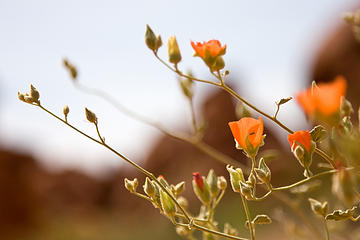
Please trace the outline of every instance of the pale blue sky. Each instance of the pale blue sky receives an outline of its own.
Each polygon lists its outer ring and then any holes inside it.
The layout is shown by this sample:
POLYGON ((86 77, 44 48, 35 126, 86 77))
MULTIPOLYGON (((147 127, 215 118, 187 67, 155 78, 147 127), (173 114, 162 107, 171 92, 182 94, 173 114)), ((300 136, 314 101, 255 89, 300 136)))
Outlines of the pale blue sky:
MULTIPOLYGON (((68 0, 56 1, 36 0, 32 1, 2 0, 0 7, 0 144, 32 153, 49 166, 79 167, 92 172, 102 167, 119 166, 119 160, 110 153, 71 130, 42 112, 17 100, 16 91, 27 91, 31 82, 40 90, 42 104, 59 113, 65 103, 70 106, 69 120, 90 134, 95 135, 93 127, 86 122, 83 112, 84 105, 94 110, 98 115, 101 129, 109 144, 137 161, 141 160, 152 145, 152 138, 157 131, 116 112, 104 102, 96 98, 90 97, 75 90, 61 64, 62 58, 67 57, 78 66, 82 83, 108 91, 130 108, 159 121, 170 128, 184 129, 189 122, 187 105, 180 92, 174 75, 156 61, 144 43, 145 24, 150 24, 156 33, 160 33, 165 41, 170 35, 176 35, 184 58, 179 68, 186 69, 192 68, 195 74, 203 78, 209 77, 200 59, 193 58, 189 40, 200 41, 215 38, 228 45, 225 61, 234 78, 240 75, 237 85, 245 96, 270 113, 274 108, 274 101, 289 96, 304 87, 304 80, 308 80, 311 62, 318 47, 335 26, 342 23, 342 13, 351 10, 357 1, 353 0, 253 1, 110 1, 68 0)), ((281 118, 293 128, 301 127, 293 119, 305 119, 294 102, 285 107, 288 115, 280 114, 281 118)), ((212 89, 198 84, 196 100, 200 102, 205 91, 212 89)), ((159 53, 166 58, 166 46, 159 53)))

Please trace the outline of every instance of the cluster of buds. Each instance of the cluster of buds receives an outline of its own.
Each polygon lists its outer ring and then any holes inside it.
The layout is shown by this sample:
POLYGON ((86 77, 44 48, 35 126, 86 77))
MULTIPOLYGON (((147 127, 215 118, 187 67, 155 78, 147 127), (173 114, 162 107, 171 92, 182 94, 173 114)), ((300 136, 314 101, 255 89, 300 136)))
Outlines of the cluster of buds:
POLYGON ((226 179, 222 176, 217 177, 213 169, 211 169, 208 174, 206 178, 203 176, 201 176, 199 172, 197 172, 193 173, 193 179, 192 183, 194 192, 195 194, 198 198, 204 205, 209 206, 211 202, 212 201, 216 200, 219 195, 220 191, 225 191, 227 184, 226 179))
POLYGON ((27 103, 34 104, 40 104, 40 99, 39 101, 40 96, 39 92, 31 83, 30 88, 30 92, 28 93, 23 94, 19 92, 18 91, 18 96, 19 100, 20 100, 27 103))
POLYGON ((229 172, 231 185, 234 192, 240 193, 248 200, 255 200, 255 194, 257 179, 262 183, 266 184, 270 190, 272 187, 270 182, 271 180, 271 172, 269 168, 266 164, 264 158, 261 158, 258 167, 253 170, 249 175, 247 181, 245 178, 241 168, 234 168, 233 166, 227 165, 227 171, 229 172))
POLYGON ((234 169, 234 167, 229 165, 226 166, 228 172, 229 172, 230 176, 230 180, 233 191, 236 192, 240 193, 248 200, 250 200, 254 199, 254 194, 253 196, 255 186, 256 184, 256 179, 253 173, 249 174, 248 180, 245 180, 242 170, 239 168, 234 169))
MULTIPOLYGON (((222 56, 226 54, 226 45, 222 45, 218 40, 213 39, 203 43, 199 42, 195 42, 191 41, 191 45, 195 51, 194 56, 200 57, 209 68, 211 72, 219 71, 224 68, 225 64, 222 56)), ((177 65, 182 59, 182 58, 178 43, 175 36, 171 36, 168 41, 168 56, 169 62, 175 65, 177 71, 177 65)), ((146 24, 145 40, 146 46, 156 54, 162 45, 161 35, 156 36, 152 29, 146 24)))
MULTIPOLYGON (((173 198, 179 203, 182 208, 187 209, 188 205, 186 198, 180 196, 185 189, 185 182, 181 182, 175 185, 169 185, 163 176, 160 175, 157 179, 157 181, 152 180, 147 177, 143 186, 144 192, 148 198, 152 203, 154 207, 159 209, 161 213, 168 217, 173 221, 176 213, 178 210, 173 198), (164 188, 168 191, 164 191, 163 189, 164 188), (168 196, 170 192, 171 196, 168 196)), ((128 191, 135 194, 139 195, 140 193, 136 192, 136 188, 138 184, 137 178, 132 181, 125 179, 125 186, 128 191)))
MULTIPOLYGON (((161 45, 162 47, 162 40, 160 35, 156 36, 152 29, 151 29, 149 25, 146 25, 145 40, 145 42, 149 49, 153 51, 156 55, 161 45)), ((173 63, 173 64, 177 65, 181 60, 182 59, 180 50, 175 36, 171 36, 168 41, 168 52, 169 62, 173 63)))

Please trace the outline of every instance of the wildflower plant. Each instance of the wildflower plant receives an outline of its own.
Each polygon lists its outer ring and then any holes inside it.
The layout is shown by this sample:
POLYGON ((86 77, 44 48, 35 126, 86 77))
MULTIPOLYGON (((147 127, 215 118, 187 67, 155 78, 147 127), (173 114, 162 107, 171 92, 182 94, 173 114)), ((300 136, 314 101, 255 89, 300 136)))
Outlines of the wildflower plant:
MULTIPOLYGON (((187 239, 197 239, 196 231, 202 231, 202 239, 235 239, 239 240, 256 239, 256 229, 260 225, 272 223, 272 217, 264 213, 255 216, 250 210, 248 203, 255 202, 260 205, 271 195, 290 207, 296 215, 303 220, 310 233, 303 239, 330 239, 328 221, 351 221, 358 224, 360 217, 357 207, 359 203, 360 157, 360 124, 352 122, 353 109, 350 102, 345 99, 346 89, 346 79, 339 75, 332 83, 313 84, 307 90, 299 91, 295 98, 311 122, 318 124, 312 129, 292 130, 277 118, 282 105, 290 101, 292 97, 283 98, 276 102, 276 112, 270 115, 247 101, 226 83, 226 78, 229 73, 225 68, 226 45, 215 39, 204 42, 190 42, 195 52, 194 56, 202 59, 213 80, 201 79, 185 73, 180 68, 182 54, 175 36, 170 37, 167 43, 167 62, 159 54, 163 43, 160 35, 156 35, 147 24, 145 35, 145 43, 156 58, 171 71, 178 75, 182 92, 190 102, 193 133, 176 133, 124 107, 105 92, 82 85, 79 81, 76 67, 66 59, 63 64, 69 72, 75 87, 82 91, 102 97, 121 111, 137 120, 147 123, 169 136, 190 144, 222 163, 228 172, 228 176, 218 176, 211 168, 205 177, 198 172, 193 173, 192 188, 201 205, 197 215, 189 212, 189 202, 183 195, 186 186, 186 182, 170 183, 162 176, 157 177, 110 146, 100 132, 98 117, 91 109, 85 108, 86 119, 93 125, 97 133, 97 138, 92 137, 79 129, 67 119, 71 109, 66 105, 63 109, 63 117, 55 114, 40 103, 40 93, 32 84, 28 93, 18 93, 18 99, 39 108, 87 138, 103 146, 144 174, 146 178, 142 184, 136 178, 132 180, 124 179, 125 188, 131 193, 149 202, 173 223, 177 234, 187 239), (235 141, 234 147, 243 152, 249 160, 251 167, 235 160, 207 144, 203 140, 203 126, 197 122, 193 105, 193 86, 195 82, 211 85, 227 92, 242 104, 240 111, 245 114, 240 120, 229 119, 229 127, 235 141), (304 178, 299 181, 279 186, 272 186, 272 170, 268 165, 266 156, 259 157, 258 151, 266 142, 263 118, 269 120, 288 133, 289 149, 294 155, 294 159, 286 159, 286 161, 298 161, 304 173, 304 178), (309 193, 312 188, 322 183, 319 178, 332 174, 332 191, 332 195, 339 200, 335 205, 334 200, 322 202, 310 197, 308 206, 322 221, 324 233, 310 223, 309 216, 303 213, 300 205, 283 193, 300 194, 309 193), (239 236, 239 231, 228 223, 224 223, 223 227, 215 219, 215 212, 225 193, 229 189, 241 199, 246 220, 243 224, 249 231, 248 236, 239 236), (316 153, 322 160, 321 167, 312 165, 312 158, 316 153), (258 114, 258 118, 251 118, 249 109, 258 114), (259 196, 258 187, 265 193, 259 196), (334 208, 342 204, 341 210, 334 208), (229 181, 231 188, 227 187, 229 181)), ((356 236, 350 233, 351 239, 356 236)))

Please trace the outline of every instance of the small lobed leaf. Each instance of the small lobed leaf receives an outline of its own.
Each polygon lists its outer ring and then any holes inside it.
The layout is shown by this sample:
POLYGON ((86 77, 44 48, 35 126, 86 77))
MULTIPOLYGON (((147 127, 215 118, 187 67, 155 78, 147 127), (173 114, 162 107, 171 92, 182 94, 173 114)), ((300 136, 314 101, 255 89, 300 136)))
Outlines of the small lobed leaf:
POLYGON ((272 223, 272 221, 270 217, 266 215, 262 214, 263 215, 258 215, 254 218, 252 222, 254 223, 252 224, 268 224, 272 223))
POLYGON ((346 220, 350 218, 351 218, 355 211, 357 207, 355 206, 350 209, 344 210, 346 211, 340 210, 336 210, 333 212, 327 215, 325 219, 328 220, 336 220, 334 221, 346 220))

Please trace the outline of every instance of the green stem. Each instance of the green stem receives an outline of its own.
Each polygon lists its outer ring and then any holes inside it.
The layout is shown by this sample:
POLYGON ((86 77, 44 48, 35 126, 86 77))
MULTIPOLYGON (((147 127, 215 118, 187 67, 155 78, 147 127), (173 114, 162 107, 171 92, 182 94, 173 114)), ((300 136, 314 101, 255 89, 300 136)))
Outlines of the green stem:
MULTIPOLYGON (((256 198, 255 201, 259 201, 263 200, 269 196, 270 196, 271 193, 277 191, 288 190, 292 188, 296 187, 312 180, 320 177, 338 172, 338 170, 328 170, 330 171, 325 171, 304 179, 292 184, 286 186, 278 187, 275 188, 273 186, 266 194, 259 198, 256 198)), ((350 168, 346 168, 347 170, 351 170, 355 169, 351 167, 350 168)))
POLYGON ((251 218, 248 206, 247 201, 243 195, 241 194, 240 193, 242 201, 242 202, 246 216, 247 218, 249 230, 250 232, 251 240, 255 240, 255 234, 251 218))
POLYGON ((43 105, 37 104, 39 105, 36 105, 49 114, 59 120, 79 133, 83 135, 93 141, 101 145, 102 145, 109 150, 136 168, 151 179, 155 181, 162 189, 172 199, 180 210, 184 215, 190 223, 191 219, 188 214, 169 191, 165 186, 162 185, 154 175, 126 157, 115 150, 105 143, 102 138, 98 129, 97 124, 95 124, 98 135, 101 140, 102 141, 99 141, 88 135, 83 132, 67 122, 56 115, 47 109, 42 106, 43 105))
MULTIPOLYGON (((172 132, 168 130, 163 127, 158 123, 151 120, 129 109, 122 105, 113 97, 105 92, 98 89, 92 88, 82 85, 78 82, 73 82, 75 87, 84 92, 90 94, 95 95, 103 99, 111 104, 121 112, 128 116, 153 127, 157 129, 166 135, 175 139, 186 142, 192 145, 197 148, 204 153, 216 160, 222 163, 226 164, 230 164, 236 167, 242 168, 245 174, 250 174, 250 169, 243 164, 226 155, 209 145, 204 142, 186 135, 172 132)), ((290 207, 293 211, 307 226, 310 229, 314 232, 316 236, 320 236, 319 232, 313 225, 308 223, 307 217, 301 212, 295 204, 292 204, 292 201, 287 199, 287 197, 279 192, 271 194, 279 200, 290 207)), ((185 75, 180 72, 177 72, 168 65, 163 60, 156 56, 160 61, 169 67, 169 69, 175 72, 181 76, 189 78, 193 80, 206 83, 220 87, 219 86, 221 85, 216 83, 191 77, 185 75)), ((353 220, 357 221, 359 217, 353 220)), ((92 139, 94 141, 98 140, 92 139)))
MULTIPOLYGON (((176 73, 180 76, 188 78, 193 80, 196 81, 205 83, 219 87, 223 89, 232 95, 236 98, 241 101, 246 105, 251 108, 255 111, 269 119, 285 130, 291 134, 295 132, 289 128, 275 117, 271 116, 258 108, 243 98, 232 89, 224 83, 224 82, 221 77, 220 73, 218 73, 218 75, 212 73, 219 81, 220 79, 220 83, 218 83, 206 80, 200 79, 190 76, 186 75, 176 68, 176 69, 173 68, 160 58, 157 54, 158 53, 154 53, 156 58, 167 67, 172 71, 176 73)), ((315 148, 315 152, 331 164, 334 169, 335 167, 335 161, 324 152, 321 149, 315 148)))
POLYGON ((189 99, 189 103, 191 112, 191 118, 194 134, 195 135, 196 135, 198 130, 197 126, 195 113, 193 99, 191 96, 190 98, 187 99, 189 99))
POLYGON ((184 227, 193 228, 202 231, 210 233, 216 235, 224 237, 229 239, 240 240, 248 240, 250 239, 235 236, 231 235, 225 233, 210 229, 207 228, 199 225, 195 223, 193 223, 190 227, 189 224, 176 223, 176 225, 184 227))
MULTIPOLYGON (((121 112, 126 115, 141 122, 151 126, 159 130, 164 134, 177 140, 184 141, 189 143, 203 152, 208 155, 212 157, 216 160, 225 164, 230 164, 236 167, 240 167, 246 169, 245 165, 236 161, 224 154, 215 149, 209 145, 201 141, 197 138, 183 134, 177 133, 172 132, 165 128, 159 123, 151 120, 127 108, 118 102, 115 98, 103 91, 82 85, 78 82, 74 82, 74 86, 79 89, 79 90, 91 95, 95 95, 103 99, 108 102, 121 112)), ((250 172, 245 170, 245 174, 250 172)))
POLYGON ((324 220, 324 226, 326 234, 326 240, 330 240, 330 237, 328 228, 326 219, 324 217, 323 222, 324 220))
POLYGON ((193 220, 189 215, 178 202, 165 186, 162 185, 154 175, 140 166, 121 154, 112 148, 104 142, 100 134, 97 124, 95 124, 98 136, 102 140, 100 141, 88 135, 59 117, 50 111, 39 104, 31 104, 39 107, 43 110, 49 114, 62 122, 82 135, 99 144, 102 145, 115 154, 136 168, 144 174, 156 182, 162 189, 175 203, 182 213, 184 218, 190 223, 188 224, 184 224, 187 228, 191 223, 191 226, 199 230, 211 233, 215 235, 237 240, 248 240, 248 239, 230 235, 198 225, 195 223, 193 223, 193 220))

